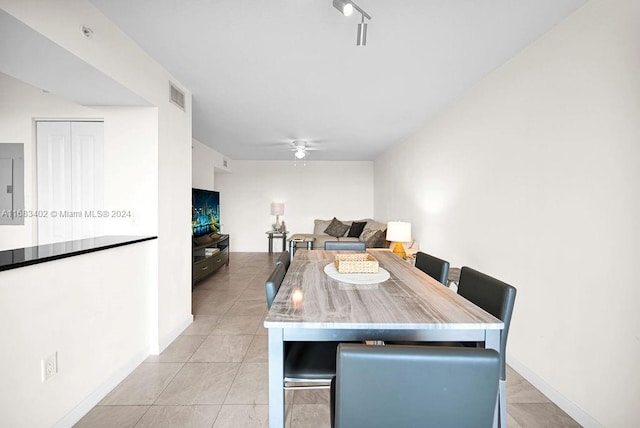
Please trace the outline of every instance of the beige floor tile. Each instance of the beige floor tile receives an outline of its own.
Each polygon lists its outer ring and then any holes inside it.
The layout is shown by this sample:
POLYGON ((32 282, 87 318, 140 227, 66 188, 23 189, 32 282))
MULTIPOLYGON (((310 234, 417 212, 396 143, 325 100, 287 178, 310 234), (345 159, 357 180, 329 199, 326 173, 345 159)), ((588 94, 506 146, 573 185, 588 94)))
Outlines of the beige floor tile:
POLYGON ((263 320, 263 318, 259 316, 233 316, 229 315, 223 317, 211 333, 211 335, 218 335, 222 336, 229 335, 246 335, 244 334, 254 335, 259 325, 263 320))
POLYGON ((220 316, 226 314, 229 309, 234 305, 235 299, 231 300, 223 300, 208 299, 201 301, 193 301, 192 305, 193 315, 218 315, 220 316))
POLYGON ((199 348, 192 356, 190 362, 241 362, 243 361, 253 339, 253 335, 229 335, 223 336, 209 335, 199 348))
POLYGON ((74 428, 111 428, 115 427, 124 428, 134 427, 150 406, 100 406, 95 407, 81 419, 78 423, 74 425, 74 428))
POLYGON ((268 363, 243 363, 240 368, 225 400, 225 404, 268 404, 268 363))
POLYGON ((294 405, 301 404, 323 404, 328 405, 330 401, 330 390, 327 388, 325 389, 295 390, 293 401, 294 405))
POLYGON ((264 327, 264 319, 263 317, 260 321, 259 325, 254 334, 262 336, 268 336, 268 329, 264 327))
POLYGON ((564 428, 578 428, 581 426, 571 418, 553 403, 515 403, 508 407, 508 413, 515 421, 519 426, 526 427, 564 428))
POLYGON ((235 301, 243 294, 244 290, 237 287, 236 285, 232 284, 233 286, 229 289, 221 289, 220 286, 222 284, 217 284, 215 288, 211 289, 207 295, 207 299, 219 301, 235 301))
POLYGON ((235 363, 186 363, 184 366, 162 393, 155 402, 156 405, 191 405, 222 404, 235 377, 240 365, 235 363))
POLYGON ((185 336, 181 335, 174 340, 160 355, 152 355, 147 358, 146 362, 187 362, 208 336, 185 336))
POLYGON ((508 409, 507 416, 507 427, 510 428, 525 428, 516 422, 516 420, 509 414, 509 410, 508 409))
POLYGON ((292 411, 291 428, 330 428, 330 412, 329 405, 317 404, 294 404, 292 411))
POLYGON ((245 356, 244 362, 268 362, 268 337, 263 335, 255 335, 245 356))
POLYGON ((253 274, 237 273, 229 272, 223 277, 216 280, 215 285, 210 289, 213 291, 222 295, 232 295, 238 298, 247 287, 253 277, 253 274))
POLYGON ((210 315, 195 315, 193 323, 181 334, 184 335, 209 335, 213 329, 217 324, 221 317, 222 316, 210 315))
POLYGON ((261 287, 257 288, 250 286, 246 288, 240 296, 238 300, 242 301, 247 300, 261 300, 265 308, 266 306, 266 297, 264 285, 264 281, 268 278, 266 277, 261 283, 261 287))
POLYGON ((98 404, 105 405, 141 405, 152 404, 161 393, 170 383, 182 367, 184 363, 145 363, 139 366, 112 391, 98 404))
POLYGON ((204 301, 211 296, 213 290, 202 287, 199 283, 194 288, 192 292, 192 302, 202 302, 204 301))
POLYGON ((196 406, 151 406, 136 426, 136 428, 210 428, 213 424, 219 412, 221 406, 217 405, 203 406, 200 405, 196 406))
POLYGON ((221 409, 214 425, 213 428, 259 428, 268 427, 268 405, 224 405, 221 409))
POLYGON ((286 390, 285 393, 285 426, 286 428, 290 428, 291 426, 292 415, 293 407, 294 395, 294 391, 292 390, 286 390))
POLYGON ((517 373, 514 370, 507 368, 506 388, 507 404, 516 403, 548 403, 551 401, 548 398, 517 373))
POLYGON ((259 300, 237 300, 229 310, 234 316, 241 315, 252 316, 258 316, 262 317, 266 313, 267 309, 267 300, 266 296, 259 300))

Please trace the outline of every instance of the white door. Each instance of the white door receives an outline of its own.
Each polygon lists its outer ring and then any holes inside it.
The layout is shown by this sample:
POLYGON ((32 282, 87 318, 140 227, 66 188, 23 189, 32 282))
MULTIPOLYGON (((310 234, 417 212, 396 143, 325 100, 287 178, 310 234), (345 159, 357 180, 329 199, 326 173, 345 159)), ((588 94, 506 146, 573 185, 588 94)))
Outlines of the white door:
POLYGON ((37 129, 37 178, 38 200, 38 236, 39 244, 44 244, 92 237, 101 235, 103 219, 90 216, 90 212, 102 209, 103 193, 103 122, 70 122, 40 121, 36 123, 37 129))

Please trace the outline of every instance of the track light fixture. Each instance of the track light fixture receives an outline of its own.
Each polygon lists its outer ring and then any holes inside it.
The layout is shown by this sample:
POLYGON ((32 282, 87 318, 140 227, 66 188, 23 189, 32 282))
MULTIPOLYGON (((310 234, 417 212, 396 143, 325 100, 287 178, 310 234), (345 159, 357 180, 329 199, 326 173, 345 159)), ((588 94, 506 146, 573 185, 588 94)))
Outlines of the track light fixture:
POLYGON ((360 24, 358 24, 357 39, 357 46, 366 46, 367 28, 367 24, 364 20, 364 16, 362 16, 362 19, 360 24))
POLYGON ((344 15, 346 16, 350 16, 353 12, 354 9, 352 3, 346 0, 333 0, 333 6, 338 10, 344 15))
POLYGON ((366 46, 367 28, 367 23, 365 22, 365 18, 371 21, 371 16, 362 9, 352 1, 348 0, 333 0, 333 6, 345 16, 349 16, 352 14, 354 9, 361 14, 361 22, 358 26, 357 37, 357 46, 366 46))

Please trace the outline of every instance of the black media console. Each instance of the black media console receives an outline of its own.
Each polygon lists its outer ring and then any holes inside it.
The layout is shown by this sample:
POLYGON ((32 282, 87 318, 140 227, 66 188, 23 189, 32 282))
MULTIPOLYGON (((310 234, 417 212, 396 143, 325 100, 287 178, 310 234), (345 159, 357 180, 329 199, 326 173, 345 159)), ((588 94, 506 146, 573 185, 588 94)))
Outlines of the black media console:
POLYGON ((208 276, 224 265, 229 265, 229 235, 219 234, 212 234, 193 238, 193 265, 192 284, 208 276))

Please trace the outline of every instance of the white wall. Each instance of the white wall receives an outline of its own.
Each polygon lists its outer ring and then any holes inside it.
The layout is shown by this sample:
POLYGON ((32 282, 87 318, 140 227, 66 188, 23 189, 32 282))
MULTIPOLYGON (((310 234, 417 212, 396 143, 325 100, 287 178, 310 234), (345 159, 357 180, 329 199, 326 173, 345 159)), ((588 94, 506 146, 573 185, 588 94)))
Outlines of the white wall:
MULTIPOLYGON (((156 182, 155 186, 144 189, 158 201, 145 207, 145 215, 157 216, 157 229, 158 239, 151 262, 142 266, 151 270, 146 279, 152 286, 144 301, 149 308, 147 339, 140 345, 155 352, 162 350, 192 321, 191 308, 191 241, 190 237, 191 137, 191 93, 185 89, 186 113, 168 101, 168 81, 181 84, 108 20, 88 0, 64 0, 53 2, 42 0, 23 2, 0 0, 0 5, 5 11, 140 96, 157 108, 157 129, 151 136, 155 141, 156 150, 150 154, 157 159, 151 164, 141 162, 141 167, 151 168, 141 172, 145 187, 150 180, 156 182), (78 30, 82 24, 94 29, 93 38, 85 39, 78 30)), ((101 273, 106 281, 113 277, 115 283, 127 265, 107 260, 101 273)), ((38 411, 48 415, 58 414, 71 411, 71 403, 54 400, 38 411)), ((95 378, 79 376, 76 380, 86 390, 100 388, 95 378)), ((126 356, 128 360, 136 358, 131 349, 112 347, 110 356, 126 356)), ((27 406, 32 397, 20 397, 14 396, 13 407, 27 406)), ((94 402, 97 396, 89 396, 81 403, 73 403, 81 407, 94 402)), ((53 323, 52 319, 38 316, 35 312, 30 314, 41 323, 53 323)), ((115 361, 113 367, 100 367, 111 372, 105 377, 116 376, 115 361)), ((141 285, 133 278, 123 283, 132 287, 141 285)), ((50 279, 46 274, 36 279, 44 285, 50 279)), ((59 397, 65 393, 64 388, 56 389, 50 384, 59 397)), ((51 426, 56 420, 49 419, 40 426, 51 426)), ((24 342, 29 342, 29 337, 23 337, 24 342)), ((135 186, 136 182, 132 181, 129 186, 135 186)), ((34 57, 34 68, 38 65, 34 57)), ((76 263, 72 257, 71 266, 76 263)))
MULTIPOLYGON (((24 144, 25 210, 37 210, 36 159, 34 119, 51 119, 74 120, 93 119, 104 120, 105 141, 104 146, 105 195, 104 208, 108 210, 124 210, 132 213, 132 217, 101 219, 104 233, 120 235, 157 235, 158 225, 156 210, 148 208, 157 206, 157 108, 84 107, 57 96, 43 92, 39 89, 6 75, 0 73, 0 93, 4 94, 0 99, 0 144, 14 142, 24 144)), ((38 245, 37 230, 37 217, 25 218, 25 225, 0 226, 0 250, 38 245)))
POLYGON ((158 108, 158 189, 148 189, 158 193, 158 260, 157 321, 156 341, 160 350, 169 343, 191 322, 191 247, 190 228, 191 144, 191 93, 183 87, 185 94, 186 112, 180 109, 168 101, 169 80, 180 86, 179 82, 135 44, 87 0, 64 0, 53 2, 38 0, 27 2, 17 2, 10 0, 0 0, 0 5, 5 11, 143 98, 158 108), (82 25, 88 26, 94 30, 91 40, 84 38, 77 29, 82 25))
POLYGON ((382 218, 406 215, 423 250, 450 260, 454 266, 468 265, 513 284, 518 290, 508 349, 508 360, 584 426, 628 427, 637 425, 640 396, 640 375, 636 367, 640 353, 639 314, 640 289, 634 268, 640 255, 640 95, 640 1, 592 1, 491 75, 404 142, 393 147, 375 162, 375 215, 382 218))
POLYGON ((158 235, 158 216, 156 208, 158 204, 158 108, 98 107, 93 109, 104 118, 105 146, 105 186, 104 199, 105 209, 109 211, 124 211, 131 214, 131 217, 116 218, 111 216, 105 222, 104 233, 114 235, 158 235))
POLYGON ((192 139, 192 187, 207 190, 215 190, 215 171, 220 172, 229 171, 230 160, 223 155, 207 146, 195 139, 192 139))
POLYGON ((157 262, 157 242, 155 240, 21 268, 0 272, 0 334, 4 350, 0 354, 0 424, 4 427, 50 427, 60 421, 67 421, 60 426, 70 426, 92 407, 85 399, 92 396, 96 402, 148 356, 150 333, 149 327, 150 301, 157 262), (41 382, 40 361, 55 352, 58 358, 58 373, 45 382, 41 382))
MULTIPOLYGON (((37 206, 35 172, 36 158, 33 118, 58 118, 63 117, 86 118, 96 118, 96 113, 89 109, 52 95, 44 93, 40 90, 4 74, 0 73, 0 121, 0 143, 24 143, 25 205, 25 210, 35 210, 37 206)), ((0 250, 30 246, 37 244, 37 218, 25 218, 24 225, 0 226, 0 250)))
MULTIPOLYGON (((230 243, 231 251, 267 252, 268 248, 265 232, 271 229, 271 224, 275 222, 275 216, 270 216, 270 203, 281 202, 285 203, 285 212, 281 219, 285 221, 288 231, 295 233, 313 233, 314 218, 329 219, 335 217, 344 220, 368 218, 373 216, 373 162, 340 162, 308 161, 305 167, 299 163, 295 167, 293 161, 239 161, 235 160, 231 173, 216 174, 216 190, 220 190, 221 210, 221 222, 224 226, 224 232, 231 234, 230 243)), ((274 251, 281 251, 280 243, 274 243, 274 251)))

